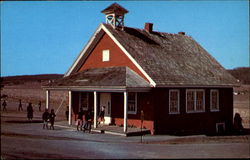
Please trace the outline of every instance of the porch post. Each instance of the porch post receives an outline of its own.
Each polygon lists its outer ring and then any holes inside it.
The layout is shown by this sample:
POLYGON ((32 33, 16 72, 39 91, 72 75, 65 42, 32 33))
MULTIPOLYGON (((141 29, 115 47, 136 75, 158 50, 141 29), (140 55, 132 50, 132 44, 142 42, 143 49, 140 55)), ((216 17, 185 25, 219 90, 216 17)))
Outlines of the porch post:
POLYGON ((50 90, 46 90, 46 109, 49 109, 50 101, 50 90))
POLYGON ((127 108, 128 104, 128 95, 126 94, 128 94, 126 90, 124 93, 124 131, 126 134, 127 130, 127 117, 128 113, 127 115, 128 109, 127 111, 128 107, 127 108))
POLYGON ((68 94, 69 100, 69 118, 68 121, 69 119, 68 124, 71 125, 72 125, 72 93, 70 90, 68 94))
POLYGON ((97 93, 98 92, 94 91, 94 128, 97 128, 97 93))

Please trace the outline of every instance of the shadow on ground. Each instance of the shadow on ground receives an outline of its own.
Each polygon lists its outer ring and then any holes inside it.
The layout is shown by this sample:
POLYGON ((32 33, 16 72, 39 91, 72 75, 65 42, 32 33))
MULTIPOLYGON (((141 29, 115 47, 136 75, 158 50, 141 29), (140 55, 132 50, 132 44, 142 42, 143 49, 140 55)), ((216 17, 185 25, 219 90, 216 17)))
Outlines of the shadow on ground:
POLYGON ((7 123, 43 123, 43 121, 41 120, 31 120, 33 121, 25 120, 10 120, 8 121, 4 121, 7 123))

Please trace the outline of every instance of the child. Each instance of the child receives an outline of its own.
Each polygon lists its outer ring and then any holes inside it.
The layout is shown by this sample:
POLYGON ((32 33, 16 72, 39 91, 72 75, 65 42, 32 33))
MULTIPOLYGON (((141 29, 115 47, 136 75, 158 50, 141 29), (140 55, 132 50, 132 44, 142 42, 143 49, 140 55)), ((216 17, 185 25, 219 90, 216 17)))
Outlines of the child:
POLYGON ((19 104, 18 111, 23 111, 21 99, 19 99, 19 104))
POLYGON ((103 125, 105 120, 104 117, 105 111, 105 107, 104 105, 101 109, 99 116, 99 121, 98 119, 99 123, 98 121, 99 125, 102 121, 103 123, 103 125))
POLYGON ((85 123, 83 132, 85 132, 85 130, 89 130, 89 134, 91 132, 91 128, 92 120, 91 112, 89 111, 88 110, 85 114, 85 123))
POLYGON ((50 116, 49 111, 48 113, 48 109, 45 109, 45 111, 42 116, 43 122, 43 129, 45 129, 45 126, 48 130, 48 123, 50 116))
POLYGON ((28 120, 30 120, 31 121, 33 117, 33 113, 34 111, 32 105, 32 103, 28 103, 30 104, 27 106, 27 116, 28 120))
POLYGON ((82 108, 81 107, 79 114, 78 112, 77 126, 77 131, 79 131, 79 126, 81 131, 82 130, 83 122, 83 118, 84 112, 82 108))
POLYGON ((7 104, 5 100, 4 100, 2 104, 3 108, 3 112, 4 111, 8 110, 6 108, 7 104))
POLYGON ((51 109, 51 113, 49 114, 50 124, 51 122, 50 129, 53 128, 54 131, 54 123, 56 115, 55 116, 54 109, 51 109))

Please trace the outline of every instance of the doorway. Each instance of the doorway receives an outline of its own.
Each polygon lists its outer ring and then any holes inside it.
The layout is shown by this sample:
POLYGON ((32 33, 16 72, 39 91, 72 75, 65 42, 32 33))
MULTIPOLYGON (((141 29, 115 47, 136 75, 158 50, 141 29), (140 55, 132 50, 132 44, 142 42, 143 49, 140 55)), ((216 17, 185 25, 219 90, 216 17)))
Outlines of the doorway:
POLYGON ((104 106, 105 106, 105 115, 104 113, 105 124, 110 124, 111 122, 111 93, 100 93, 100 108, 99 108, 101 111, 101 107, 104 106))

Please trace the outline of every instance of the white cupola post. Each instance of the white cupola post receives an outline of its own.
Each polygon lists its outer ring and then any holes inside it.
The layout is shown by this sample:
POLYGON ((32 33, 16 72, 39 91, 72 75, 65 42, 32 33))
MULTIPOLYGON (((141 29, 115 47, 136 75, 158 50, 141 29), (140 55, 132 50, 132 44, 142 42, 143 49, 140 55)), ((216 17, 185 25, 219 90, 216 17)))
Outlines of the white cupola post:
POLYGON ((116 3, 114 3, 108 7, 102 11, 100 11, 106 15, 106 23, 112 25, 112 26, 114 29, 117 28, 123 28, 124 26, 124 15, 129 12, 124 8, 118 4, 116 3))

